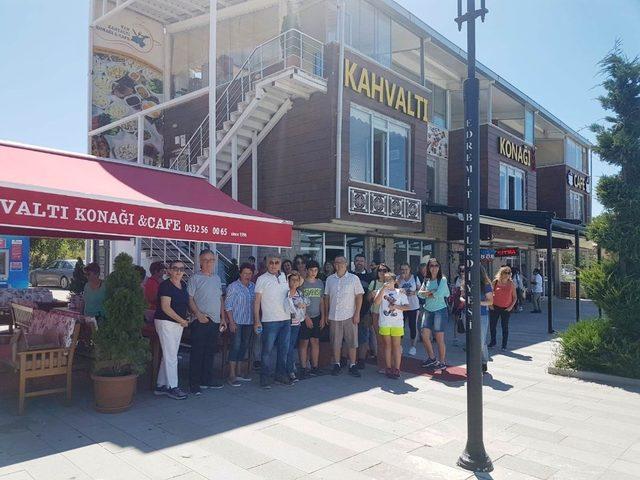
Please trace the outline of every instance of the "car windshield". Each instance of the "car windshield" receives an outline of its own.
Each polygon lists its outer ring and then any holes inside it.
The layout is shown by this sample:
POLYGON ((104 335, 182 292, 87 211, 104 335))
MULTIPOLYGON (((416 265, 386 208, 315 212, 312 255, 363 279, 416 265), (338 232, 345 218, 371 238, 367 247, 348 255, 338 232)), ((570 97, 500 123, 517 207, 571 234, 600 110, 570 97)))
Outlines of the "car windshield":
POLYGON ((46 269, 54 269, 58 267, 59 262, 55 261, 57 262, 53 262, 46 267, 46 269))

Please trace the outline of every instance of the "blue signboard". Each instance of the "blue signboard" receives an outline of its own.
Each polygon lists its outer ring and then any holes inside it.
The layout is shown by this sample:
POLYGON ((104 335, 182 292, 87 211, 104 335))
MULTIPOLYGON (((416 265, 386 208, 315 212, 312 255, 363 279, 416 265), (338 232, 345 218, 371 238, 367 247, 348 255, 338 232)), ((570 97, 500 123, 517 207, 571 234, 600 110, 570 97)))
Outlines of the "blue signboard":
POLYGON ((30 237, 8 236, 0 236, 0 288, 28 288, 29 284, 29 265, 30 237))

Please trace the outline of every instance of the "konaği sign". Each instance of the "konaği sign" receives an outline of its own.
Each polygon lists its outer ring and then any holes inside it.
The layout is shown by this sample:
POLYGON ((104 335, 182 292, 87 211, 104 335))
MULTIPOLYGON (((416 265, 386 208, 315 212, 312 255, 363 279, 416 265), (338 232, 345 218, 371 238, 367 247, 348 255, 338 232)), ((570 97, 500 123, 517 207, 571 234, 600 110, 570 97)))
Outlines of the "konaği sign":
POLYGON ((498 150, 500 155, 529 167, 532 166, 532 150, 526 145, 520 145, 503 137, 498 137, 498 150))
POLYGON ((345 57, 344 82, 344 86, 386 105, 405 114, 428 123, 428 99, 416 93, 399 86, 389 81, 381 75, 379 76, 364 67, 359 67, 357 63, 351 61, 345 57))

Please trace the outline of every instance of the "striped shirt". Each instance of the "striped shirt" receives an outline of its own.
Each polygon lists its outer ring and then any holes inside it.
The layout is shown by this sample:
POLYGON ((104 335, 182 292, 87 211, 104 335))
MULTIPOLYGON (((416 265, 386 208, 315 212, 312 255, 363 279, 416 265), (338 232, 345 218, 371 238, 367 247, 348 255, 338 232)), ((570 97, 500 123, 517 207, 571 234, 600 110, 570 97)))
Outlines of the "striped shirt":
POLYGON ((239 325, 248 325, 253 324, 253 305, 255 297, 255 286, 253 282, 249 282, 248 286, 245 287, 239 279, 228 286, 226 293, 225 308, 227 312, 232 312, 234 322, 239 325))

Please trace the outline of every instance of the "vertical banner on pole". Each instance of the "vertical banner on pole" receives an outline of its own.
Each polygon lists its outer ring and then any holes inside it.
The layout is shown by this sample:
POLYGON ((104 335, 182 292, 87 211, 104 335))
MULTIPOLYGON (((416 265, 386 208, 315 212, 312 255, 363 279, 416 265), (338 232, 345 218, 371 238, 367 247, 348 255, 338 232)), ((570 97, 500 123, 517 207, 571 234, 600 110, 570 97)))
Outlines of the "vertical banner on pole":
POLYGON ((484 295, 481 291, 480 240, 480 198, 479 113, 479 82, 475 74, 475 21, 478 16, 484 18, 486 11, 483 0, 480 11, 475 9, 475 0, 467 0, 467 13, 462 15, 462 0, 458 1, 458 17, 456 21, 461 29, 463 23, 467 23, 468 56, 468 77, 463 84, 465 120, 465 130, 464 143, 466 178, 465 191, 464 232, 465 247, 464 251, 465 271, 467 346, 467 417, 468 437, 464 451, 459 458, 457 464, 466 469, 477 472, 488 472, 493 470, 492 463, 485 450, 483 440, 481 330, 481 301, 484 295))

